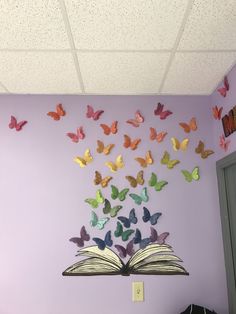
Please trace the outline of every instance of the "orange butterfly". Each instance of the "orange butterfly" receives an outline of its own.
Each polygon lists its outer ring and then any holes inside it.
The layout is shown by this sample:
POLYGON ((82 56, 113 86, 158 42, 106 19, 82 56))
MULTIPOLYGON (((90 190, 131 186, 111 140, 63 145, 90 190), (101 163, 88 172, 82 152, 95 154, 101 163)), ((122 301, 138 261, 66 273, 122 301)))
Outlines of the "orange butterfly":
POLYGON ((141 141, 141 139, 139 138, 132 141, 130 137, 129 136, 125 134, 124 137, 124 141, 123 145, 125 148, 129 148, 130 146, 131 150, 136 150, 138 146, 141 141))
POLYGON ((62 104, 58 104, 56 107, 56 112, 54 112, 52 111, 47 113, 47 115, 51 117, 56 121, 60 120, 60 119, 63 115, 64 117, 66 113, 62 106, 62 104))
POLYGON ((103 130, 105 135, 115 134, 117 133, 118 129, 117 130, 118 121, 114 121, 114 123, 113 121, 110 128, 108 125, 104 124, 100 124, 100 126, 101 126, 103 130))
POLYGON ((135 115, 135 119, 130 119, 126 121, 128 123, 135 127, 139 127, 140 124, 144 122, 144 118, 141 114, 139 110, 137 111, 136 111, 135 115))
POLYGON ((169 133, 163 131, 159 133, 157 133, 156 129, 151 127, 150 128, 150 138, 149 136, 150 140, 154 141, 152 140, 157 140, 158 143, 160 143, 164 140, 165 136, 169 133))
POLYGON ((212 108, 212 110, 213 116, 215 120, 219 120, 221 119, 221 115, 222 113, 223 107, 218 108, 217 104, 216 106, 212 108))
POLYGON ((140 164, 141 167, 145 168, 149 165, 153 164, 154 161, 153 160, 150 149, 146 154, 145 157, 145 158, 138 157, 134 159, 140 164))
POLYGON ((197 126, 196 119, 194 116, 190 121, 191 122, 187 123, 182 122, 178 124, 183 128, 183 129, 185 133, 190 133, 190 131, 195 131, 197 130, 197 126))

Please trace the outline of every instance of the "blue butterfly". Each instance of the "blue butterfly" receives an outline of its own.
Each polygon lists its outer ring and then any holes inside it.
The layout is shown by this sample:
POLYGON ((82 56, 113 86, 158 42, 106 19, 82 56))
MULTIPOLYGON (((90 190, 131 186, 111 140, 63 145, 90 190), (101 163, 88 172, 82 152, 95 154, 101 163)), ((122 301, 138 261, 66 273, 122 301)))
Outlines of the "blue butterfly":
POLYGON ((141 233, 139 229, 137 227, 135 234, 133 241, 134 241, 134 244, 139 244, 140 248, 143 249, 150 243, 151 243, 151 241, 150 237, 142 239, 141 233))
POLYGON ((138 220, 137 219, 136 215, 135 214, 135 210, 134 208, 132 209, 131 210, 129 214, 129 218, 122 216, 117 217, 119 221, 120 220, 122 222, 125 228, 130 228, 131 223, 134 224, 136 224, 138 220))
POLYGON ((113 242, 111 238, 111 231, 108 231, 105 236, 104 240, 101 239, 96 237, 92 239, 94 240, 93 241, 97 244, 99 249, 102 250, 104 250, 106 246, 111 247, 113 244, 113 242))
POLYGON ((138 195, 134 193, 130 193, 129 196, 134 200, 135 204, 140 205, 143 203, 141 202, 148 202, 149 198, 148 194, 147 193, 147 189, 145 186, 141 191, 140 195, 138 195))
POLYGON ((153 225, 157 224, 157 221, 162 214, 163 213, 158 212, 153 214, 152 216, 149 211, 146 207, 143 207, 143 209, 144 213, 142 218, 145 223, 149 221, 150 221, 151 225, 153 225))

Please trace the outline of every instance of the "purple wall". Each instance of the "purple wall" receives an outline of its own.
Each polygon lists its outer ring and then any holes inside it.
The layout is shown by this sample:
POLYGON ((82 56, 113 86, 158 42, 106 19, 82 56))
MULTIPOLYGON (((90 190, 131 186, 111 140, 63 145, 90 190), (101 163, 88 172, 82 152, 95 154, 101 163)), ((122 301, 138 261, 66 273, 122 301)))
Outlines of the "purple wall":
MULTIPOLYGON (((203 140, 208 148, 214 148, 213 123, 210 97, 199 97, 109 96, 0 96, 0 141, 1 145, 0 164, 0 207, 1 211, 0 228, 0 245, 1 249, 0 270, 0 314, 7 314, 111 314, 125 313, 134 314, 169 314, 180 313, 190 303, 201 304, 212 309, 221 314, 228 313, 225 272, 215 169, 215 155, 203 161, 194 151, 199 139, 203 140), (190 277, 176 276, 84 277, 62 277, 61 272, 76 261, 76 247, 67 240, 72 236, 77 236, 82 225, 89 226, 90 210, 83 200, 94 195, 96 190, 92 183, 94 170, 101 170, 104 175, 110 172, 104 167, 104 160, 113 160, 121 151, 126 165, 113 179, 113 183, 121 188, 127 185, 123 177, 128 174, 136 174, 140 167, 133 162, 133 157, 144 155, 149 147, 153 153, 155 164, 145 170, 145 179, 149 178, 151 171, 156 171, 160 179, 167 179, 170 183, 160 194, 150 190, 150 200, 147 207, 153 212, 159 210, 164 214, 158 223, 158 231, 170 231, 168 242, 173 248, 176 254, 183 259, 185 268, 190 272, 190 277), (169 137, 174 136, 182 140, 186 135, 177 123, 188 120, 194 116, 198 119, 198 131, 189 133, 190 143, 187 152, 173 152, 169 137), (145 303, 131 303, 131 281, 145 281, 145 303), (107 159, 95 153, 96 141, 99 138, 110 144, 114 137, 116 146, 112 153, 107 159), (114 117, 120 122, 118 135, 111 137, 104 136, 98 126, 99 122, 111 123, 114 117), (57 102, 62 102, 67 112, 67 116, 57 123, 45 115, 57 102), (82 154, 88 146, 91 150, 95 161, 82 170, 73 161, 73 157, 82 154), (134 136, 139 136, 143 139, 138 151, 132 152, 122 147, 124 133, 134 136), (153 115, 153 109, 159 100, 175 113, 165 121, 161 121, 153 115), (85 127, 86 139, 78 144, 71 143, 65 134, 81 125, 85 127), (201 180, 190 184, 184 180, 180 170, 185 169, 191 170, 196 165, 200 166, 201 180), (159 164, 164 150, 168 150, 173 158, 179 158, 181 163, 171 171, 159 164), (85 118, 86 104, 91 104, 96 108, 102 108, 106 111, 100 121, 96 122, 85 118), (168 130, 168 135, 164 142, 159 144, 149 141, 149 126, 153 126, 160 130, 168 130), (16 132, 7 128, 10 114, 29 121, 22 132, 16 132), (141 110, 145 118, 145 124, 136 129, 125 123, 126 119, 132 117, 137 109, 141 110)), ((122 214, 128 213, 134 203, 128 199, 122 214)), ((149 233, 149 226, 142 225, 142 234, 149 233)), ((139 217, 142 213, 141 207, 136 206, 139 217)), ((88 227, 91 236, 97 234, 88 227)), ((110 188, 103 193, 108 196, 110 188)))

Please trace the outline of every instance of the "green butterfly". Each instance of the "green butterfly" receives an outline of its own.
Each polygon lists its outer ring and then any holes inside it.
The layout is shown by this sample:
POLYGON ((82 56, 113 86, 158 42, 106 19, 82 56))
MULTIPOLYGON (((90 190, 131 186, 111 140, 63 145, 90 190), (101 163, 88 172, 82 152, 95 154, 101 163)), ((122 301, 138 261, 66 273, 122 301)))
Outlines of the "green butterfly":
POLYGON ((107 222, 110 220, 108 219, 110 218, 106 217, 100 219, 99 220, 97 215, 93 210, 91 213, 92 217, 91 218, 90 224, 92 227, 96 227, 100 230, 102 230, 107 222))
POLYGON ((148 182, 149 186, 154 187, 154 188, 156 191, 160 191, 162 190, 164 186, 168 184, 168 182, 164 180, 160 181, 157 180, 157 176, 156 174, 152 172, 151 177, 148 182))
POLYGON ((91 207, 95 209, 96 208, 98 208, 99 204, 105 203, 104 202, 104 198, 102 194, 100 188, 98 191, 97 189, 96 196, 95 200, 94 198, 89 198, 85 199, 85 202, 89 204, 91 207))
POLYGON ((111 185, 112 192, 111 194, 111 198, 114 200, 118 198, 120 201, 124 201, 128 192, 129 192, 129 188, 125 188, 119 192, 118 188, 113 185, 111 185))
POLYGON ((140 205, 143 203, 141 202, 148 202, 149 198, 149 197, 147 193, 147 189, 146 187, 142 189, 140 195, 139 195, 132 193, 128 195, 134 200, 135 204, 140 205))
POLYGON ((111 217, 115 217, 122 207, 123 206, 119 205, 112 207, 110 201, 106 199, 105 200, 105 205, 104 203, 103 213, 106 214, 110 214, 111 217))
POLYGON ((190 172, 186 170, 181 170, 181 171, 184 176, 186 181, 188 182, 192 182, 192 180, 198 181, 200 179, 199 168, 197 165, 196 168, 195 166, 192 172, 190 172))
POLYGON ((119 222, 117 222, 117 226, 115 231, 114 234, 115 237, 120 237, 121 235, 122 241, 127 241, 129 239, 130 235, 134 233, 134 230, 130 229, 129 229, 125 231, 123 231, 123 227, 121 223, 119 222))
POLYGON ((161 164, 166 165, 167 165, 168 170, 169 169, 173 169, 175 165, 178 165, 176 164, 180 163, 180 161, 176 159, 174 160, 170 160, 170 154, 166 151, 165 151, 163 156, 161 160, 161 164))

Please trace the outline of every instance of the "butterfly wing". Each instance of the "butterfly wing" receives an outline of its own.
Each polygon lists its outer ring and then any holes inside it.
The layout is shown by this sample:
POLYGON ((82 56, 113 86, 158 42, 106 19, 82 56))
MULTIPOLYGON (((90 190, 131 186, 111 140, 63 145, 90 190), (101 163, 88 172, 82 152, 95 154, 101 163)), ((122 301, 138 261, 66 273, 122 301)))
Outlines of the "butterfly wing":
POLYGON ((12 129, 16 127, 17 123, 17 121, 15 117, 13 116, 11 116, 10 123, 9 124, 9 128, 12 129))
POLYGON ((113 200, 117 199, 119 194, 119 191, 117 187, 113 185, 111 185, 111 191, 112 189, 111 197, 113 200))
POLYGON ((182 151, 186 151, 189 143, 189 139, 187 138, 186 138, 180 143, 180 147, 182 151))
POLYGON ((102 128, 105 135, 110 135, 111 131, 111 129, 108 125, 104 124, 100 124, 101 128, 102 128))
POLYGON ((170 156, 168 152, 166 151, 165 151, 161 160, 161 164, 165 165, 169 165, 168 164, 170 160, 170 156))
POLYGON ((146 163, 150 165, 153 164, 154 161, 153 160, 152 155, 150 150, 148 151, 147 152, 145 158, 146 156, 146 163))
POLYGON ((137 188, 137 183, 136 179, 132 176, 125 176, 125 177, 129 182, 131 186, 135 188, 136 186, 137 188))
POLYGON ((139 123, 134 119, 130 119, 126 121, 127 123, 132 125, 134 127, 139 127, 139 123))
POLYGON ((135 160, 139 163, 141 167, 146 168, 147 166, 147 164, 146 159, 139 157, 135 158, 135 160))
POLYGON ((201 155, 202 159, 206 159, 207 158, 211 155, 214 154, 214 151, 209 149, 207 150, 204 151, 204 153, 203 151, 201 155))
POLYGON ((134 243, 132 239, 131 241, 129 241, 126 247, 127 254, 130 256, 131 256, 135 253, 134 248, 134 243))
POLYGON ((95 112, 94 112, 93 116, 93 120, 96 121, 97 121, 104 112, 103 110, 99 110, 95 112))
POLYGON ((150 242, 150 237, 146 238, 145 238, 141 240, 139 244, 140 248, 141 249, 147 248, 146 247, 149 243, 150 245, 151 240, 150 242))
POLYGON ((89 163, 91 163, 93 159, 92 155, 91 157, 90 149, 86 149, 85 153, 84 154, 84 158, 86 162, 86 164, 89 163))
POLYGON ((115 162, 117 168, 119 168, 119 169, 124 167, 124 164, 122 155, 118 155, 115 162))
POLYGON ((142 218, 145 223, 149 221, 151 216, 149 210, 145 207, 143 207, 143 214, 142 218))
POLYGON ((88 105, 87 106, 87 110, 86 117, 89 118, 93 118, 94 112, 94 110, 92 106, 88 105))
POLYGON ((56 112, 59 116, 59 118, 63 116, 65 116, 66 113, 64 109, 63 108, 62 104, 58 104, 56 107, 56 112))
POLYGON ((23 120, 25 121, 19 121, 21 122, 17 123, 15 129, 16 127, 16 131, 18 131, 22 130, 22 128, 26 123, 27 125, 27 121, 23 120))
POLYGON ((89 241, 90 239, 90 237, 86 230, 85 226, 82 226, 81 231, 80 229, 80 234, 81 238, 85 241, 89 241))
POLYGON ((185 170, 181 170, 181 171, 184 176, 186 181, 188 182, 192 182, 192 175, 189 171, 185 170))
POLYGON ((111 238, 111 231, 108 231, 105 236, 105 239, 104 239, 106 246, 107 246, 111 247, 113 244, 113 242, 111 238))
POLYGON ((148 202, 149 198, 149 197, 147 193, 147 188, 145 188, 147 187, 143 188, 140 195, 142 199, 143 202, 148 202))
POLYGON ((77 128, 77 134, 78 138, 82 140, 83 139, 85 138, 85 134, 83 130, 83 129, 82 125, 81 127, 77 128))
POLYGON ((117 205, 117 206, 112 207, 110 211, 110 216, 112 217, 116 217, 118 212, 122 209, 122 206, 121 205, 117 205))
POLYGON ((178 151, 180 148, 180 143, 178 139, 174 137, 171 138, 172 146, 174 151, 178 151))
POLYGON ((137 111, 136 111, 135 115, 135 119, 139 124, 144 122, 144 118, 139 110, 137 111))
POLYGON ((60 115, 55 112, 51 112, 53 111, 49 112, 48 111, 47 115, 54 119, 56 121, 60 120, 60 115))
POLYGON ((131 224, 130 225, 130 221, 127 217, 121 216, 117 217, 117 219, 121 221, 123 224, 125 228, 129 228, 131 224))
POLYGON ((84 168, 87 164, 85 159, 79 156, 78 156, 73 159, 74 161, 74 162, 78 163, 81 168, 84 168))
POLYGON ((164 140, 165 136, 169 133, 163 131, 159 133, 158 133, 156 137, 157 142, 160 143, 164 140))
POLYGON ((95 175, 94 182, 95 185, 99 185, 101 183, 102 179, 101 173, 97 171, 95 171, 95 175))
POLYGON ((170 160, 167 165, 168 170, 169 169, 173 169, 174 167, 175 166, 180 163, 180 161, 176 159, 174 160, 170 160))
POLYGON ((204 143, 200 140, 197 147, 196 146, 195 151, 197 154, 201 154, 204 150, 204 146, 205 147, 204 143))
POLYGON ((130 229, 128 230, 127 230, 123 232, 121 238, 122 236, 122 241, 128 241, 129 237, 136 231, 130 229))
POLYGON ((109 155, 111 151, 114 147, 116 145, 112 144, 107 145, 106 147, 104 147, 103 151, 104 155, 109 155))
POLYGON ((114 236, 116 237, 120 237, 121 236, 123 232, 123 228, 122 224, 118 221, 117 223, 116 230, 114 232, 114 236))
POLYGON ((104 204, 103 213, 105 214, 109 214, 111 210, 111 205, 108 199, 105 199, 104 204))
POLYGON ((84 246, 84 242, 82 238, 77 237, 73 237, 68 240, 74 243, 79 247, 83 247, 84 246))
POLYGON ((159 102, 157 105, 157 107, 154 111, 154 115, 160 115, 162 113, 164 106, 164 105, 159 102))
POLYGON ((97 141, 97 147, 96 151, 99 153, 103 153, 104 147, 104 143, 102 141, 98 140, 97 141))
POLYGON ((117 250, 119 254, 120 258, 125 258, 127 256, 127 252, 126 248, 125 248, 121 245, 114 245, 117 250))
POLYGON ((160 181, 156 183, 154 188, 155 188, 156 191, 161 191, 164 187, 165 186, 169 183, 168 182, 164 180, 160 181))
POLYGON ((129 196, 134 200, 135 204, 140 205, 142 202, 143 201, 141 196, 138 195, 134 193, 130 193, 129 196))
POLYGON ((213 117, 217 120, 220 120, 221 118, 223 107, 218 108, 217 106, 216 106, 212 108, 213 117))
POLYGON ((124 201, 126 198, 128 191, 129 193, 129 188, 124 188, 126 189, 121 190, 118 195, 118 197, 120 201, 124 201))
POLYGON ((139 229, 137 228, 135 232, 134 238, 133 239, 133 243, 136 244, 140 243, 142 238, 141 235, 141 233, 139 229))
POLYGON ((157 178, 156 174, 152 172, 151 175, 151 176, 148 182, 149 186, 153 187, 153 185, 154 187, 157 182, 157 178))
POLYGON ((158 235, 156 229, 155 229, 152 227, 150 227, 151 233, 150 238, 150 242, 154 243, 155 242, 157 241, 158 235))
POLYGON ((129 136, 125 134, 124 137, 124 141, 123 145, 125 148, 129 148, 131 143, 131 140, 129 136))
POLYGON ((194 116, 190 121, 189 125, 191 130, 194 131, 198 130, 197 129, 197 124, 196 119, 194 116))
POLYGON ((79 142, 79 138, 77 134, 73 133, 70 133, 70 132, 66 134, 72 141, 72 142, 77 143, 79 142))
POLYGON ((222 97, 226 97, 227 91, 225 87, 222 87, 216 90, 219 92, 222 97))
POLYGON ((158 236, 157 240, 156 240, 158 244, 162 245, 165 244, 165 241, 168 236, 169 236, 169 232, 164 232, 158 236))
POLYGON ((149 137, 151 141, 152 139, 152 141, 156 139, 157 135, 157 133, 155 129, 156 128, 150 127, 150 136, 149 137))
POLYGON ((135 213, 135 209, 134 208, 132 209, 131 210, 129 214, 129 219, 130 223, 135 224, 136 224, 138 220, 135 213))
POLYGON ((96 196, 96 201, 100 204, 104 203, 105 200, 100 189, 98 191, 97 189, 96 196))
POLYGON ((197 165, 196 168, 195 166, 191 174, 193 180, 198 181, 200 179, 199 168, 197 165))
POLYGON ((109 171, 116 172, 118 170, 117 166, 115 166, 117 165, 112 162, 106 162, 105 165, 111 170, 109 171))
POLYGON ((229 90, 229 84, 227 76, 225 76, 224 79, 224 87, 225 87, 228 92, 229 90))
POLYGON ((107 217, 103 217, 105 218, 100 218, 97 223, 97 225, 96 225, 99 230, 105 229, 104 228, 105 224, 109 221, 109 218, 107 217))
POLYGON ((135 140, 131 142, 130 146, 131 150, 136 150, 138 146, 141 141, 140 137, 139 139, 135 139, 135 140))
POLYGON ((91 215, 90 225, 93 227, 97 226, 98 218, 97 214, 93 211, 92 210, 91 215))
POLYGON ((111 176, 108 176, 104 177, 101 181, 101 185, 103 188, 107 187, 109 182, 113 179, 111 176))
POLYGON ((179 123, 180 127, 182 127, 185 133, 190 133, 191 129, 189 125, 187 123, 181 122, 179 123))
POLYGON ((94 237, 93 240, 97 245, 100 250, 104 250, 106 246, 106 245, 105 241, 97 237, 94 237))
POLYGON ((89 204, 93 209, 98 208, 99 204, 97 200, 93 198, 88 198, 84 200, 86 201, 85 202, 89 204))
POLYGON ((143 175, 144 174, 143 170, 142 170, 138 172, 136 180, 139 185, 143 185, 144 184, 144 180, 143 175))
POLYGON ((169 110, 165 110, 167 111, 163 111, 160 115, 160 119, 162 120, 165 120, 168 116, 172 114, 173 113, 169 110))
POLYGON ((163 213, 158 212, 156 214, 155 212, 152 216, 151 214, 150 221, 151 225, 156 225, 158 220, 162 214, 163 213))

